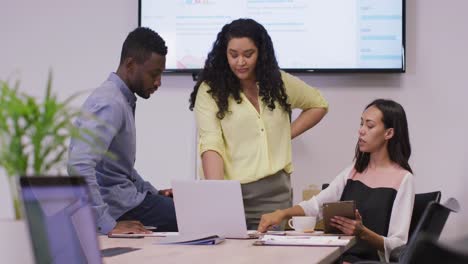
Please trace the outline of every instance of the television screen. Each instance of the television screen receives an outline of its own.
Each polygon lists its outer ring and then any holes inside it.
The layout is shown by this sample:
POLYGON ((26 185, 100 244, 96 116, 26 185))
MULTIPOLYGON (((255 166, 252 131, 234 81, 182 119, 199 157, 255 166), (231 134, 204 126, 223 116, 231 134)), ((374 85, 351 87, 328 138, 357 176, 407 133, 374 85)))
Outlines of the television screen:
POLYGON ((184 72, 197 72, 202 69, 207 55, 223 25, 238 18, 252 18, 264 25, 272 38, 278 62, 282 69, 297 72, 315 71, 320 72, 405 72, 405 38, 404 23, 405 19, 404 0, 231 0, 139 0, 139 25, 152 28, 164 38, 169 49, 166 66, 167 71, 184 72))

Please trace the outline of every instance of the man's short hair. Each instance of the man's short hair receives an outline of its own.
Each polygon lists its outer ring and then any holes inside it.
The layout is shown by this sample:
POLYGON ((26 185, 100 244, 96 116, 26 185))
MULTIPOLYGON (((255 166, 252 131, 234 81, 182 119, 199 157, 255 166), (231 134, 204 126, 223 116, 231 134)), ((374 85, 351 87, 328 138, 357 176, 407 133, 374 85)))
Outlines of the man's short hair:
POLYGON ((152 52, 154 52, 160 55, 165 56, 167 53, 167 48, 165 42, 159 34, 149 28, 144 27, 140 27, 130 32, 123 44, 121 53, 120 64, 122 64, 126 59, 131 57, 135 59, 137 63, 141 64, 145 62, 150 56, 152 52))

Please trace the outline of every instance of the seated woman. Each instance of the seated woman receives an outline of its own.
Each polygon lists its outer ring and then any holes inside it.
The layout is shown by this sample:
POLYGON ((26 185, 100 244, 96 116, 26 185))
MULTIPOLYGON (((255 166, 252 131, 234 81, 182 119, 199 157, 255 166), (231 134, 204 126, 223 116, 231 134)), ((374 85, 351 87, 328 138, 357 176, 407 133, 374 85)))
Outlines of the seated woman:
POLYGON ((406 243, 412 214, 414 199, 413 176, 408 161, 411 154, 407 121, 405 112, 401 105, 391 100, 378 99, 368 105, 362 115, 355 155, 355 163, 344 170, 330 183, 329 187, 316 196, 290 208, 273 212, 262 216, 258 231, 263 232, 289 218, 293 216, 314 216, 321 215, 321 208, 323 203, 348 200, 354 200, 356 204, 355 220, 335 216, 332 220, 332 225, 348 235, 355 235, 358 239, 356 245, 344 254, 341 261, 345 263, 350 263, 363 259, 377 260, 384 257, 387 262, 391 250, 406 243))

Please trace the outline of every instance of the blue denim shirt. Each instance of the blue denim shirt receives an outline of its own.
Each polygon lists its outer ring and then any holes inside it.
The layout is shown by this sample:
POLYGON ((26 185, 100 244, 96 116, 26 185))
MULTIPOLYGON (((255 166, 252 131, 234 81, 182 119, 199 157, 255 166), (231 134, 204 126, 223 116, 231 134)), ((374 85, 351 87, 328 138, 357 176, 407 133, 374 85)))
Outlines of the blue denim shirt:
POLYGON ((89 96, 82 107, 82 115, 76 120, 75 125, 92 133, 85 137, 89 142, 77 139, 72 139, 69 149, 68 171, 69 175, 77 175, 84 176, 89 186, 93 208, 96 217, 98 232, 106 234, 116 226, 116 220, 126 212, 138 206, 143 200, 148 192, 157 193, 156 189, 148 182, 144 181, 134 168, 136 152, 136 134, 134 112, 137 98, 117 74, 111 73, 108 79, 89 96))

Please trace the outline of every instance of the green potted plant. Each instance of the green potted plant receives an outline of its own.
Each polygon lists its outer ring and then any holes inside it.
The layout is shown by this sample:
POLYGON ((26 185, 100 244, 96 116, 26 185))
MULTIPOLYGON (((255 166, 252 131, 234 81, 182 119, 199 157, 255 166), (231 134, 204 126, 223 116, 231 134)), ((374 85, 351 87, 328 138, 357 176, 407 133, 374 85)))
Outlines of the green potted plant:
POLYGON ((92 135, 88 131, 84 131, 72 125, 72 121, 80 112, 68 104, 79 94, 73 95, 61 101, 52 91, 52 74, 49 73, 44 99, 39 100, 32 96, 20 92, 18 81, 12 87, 7 81, 0 81, 0 165, 7 174, 14 203, 16 218, 20 217, 18 199, 14 176, 31 175, 63 175, 65 171, 65 160, 69 139, 73 137, 80 137, 85 140, 84 134, 92 135))

